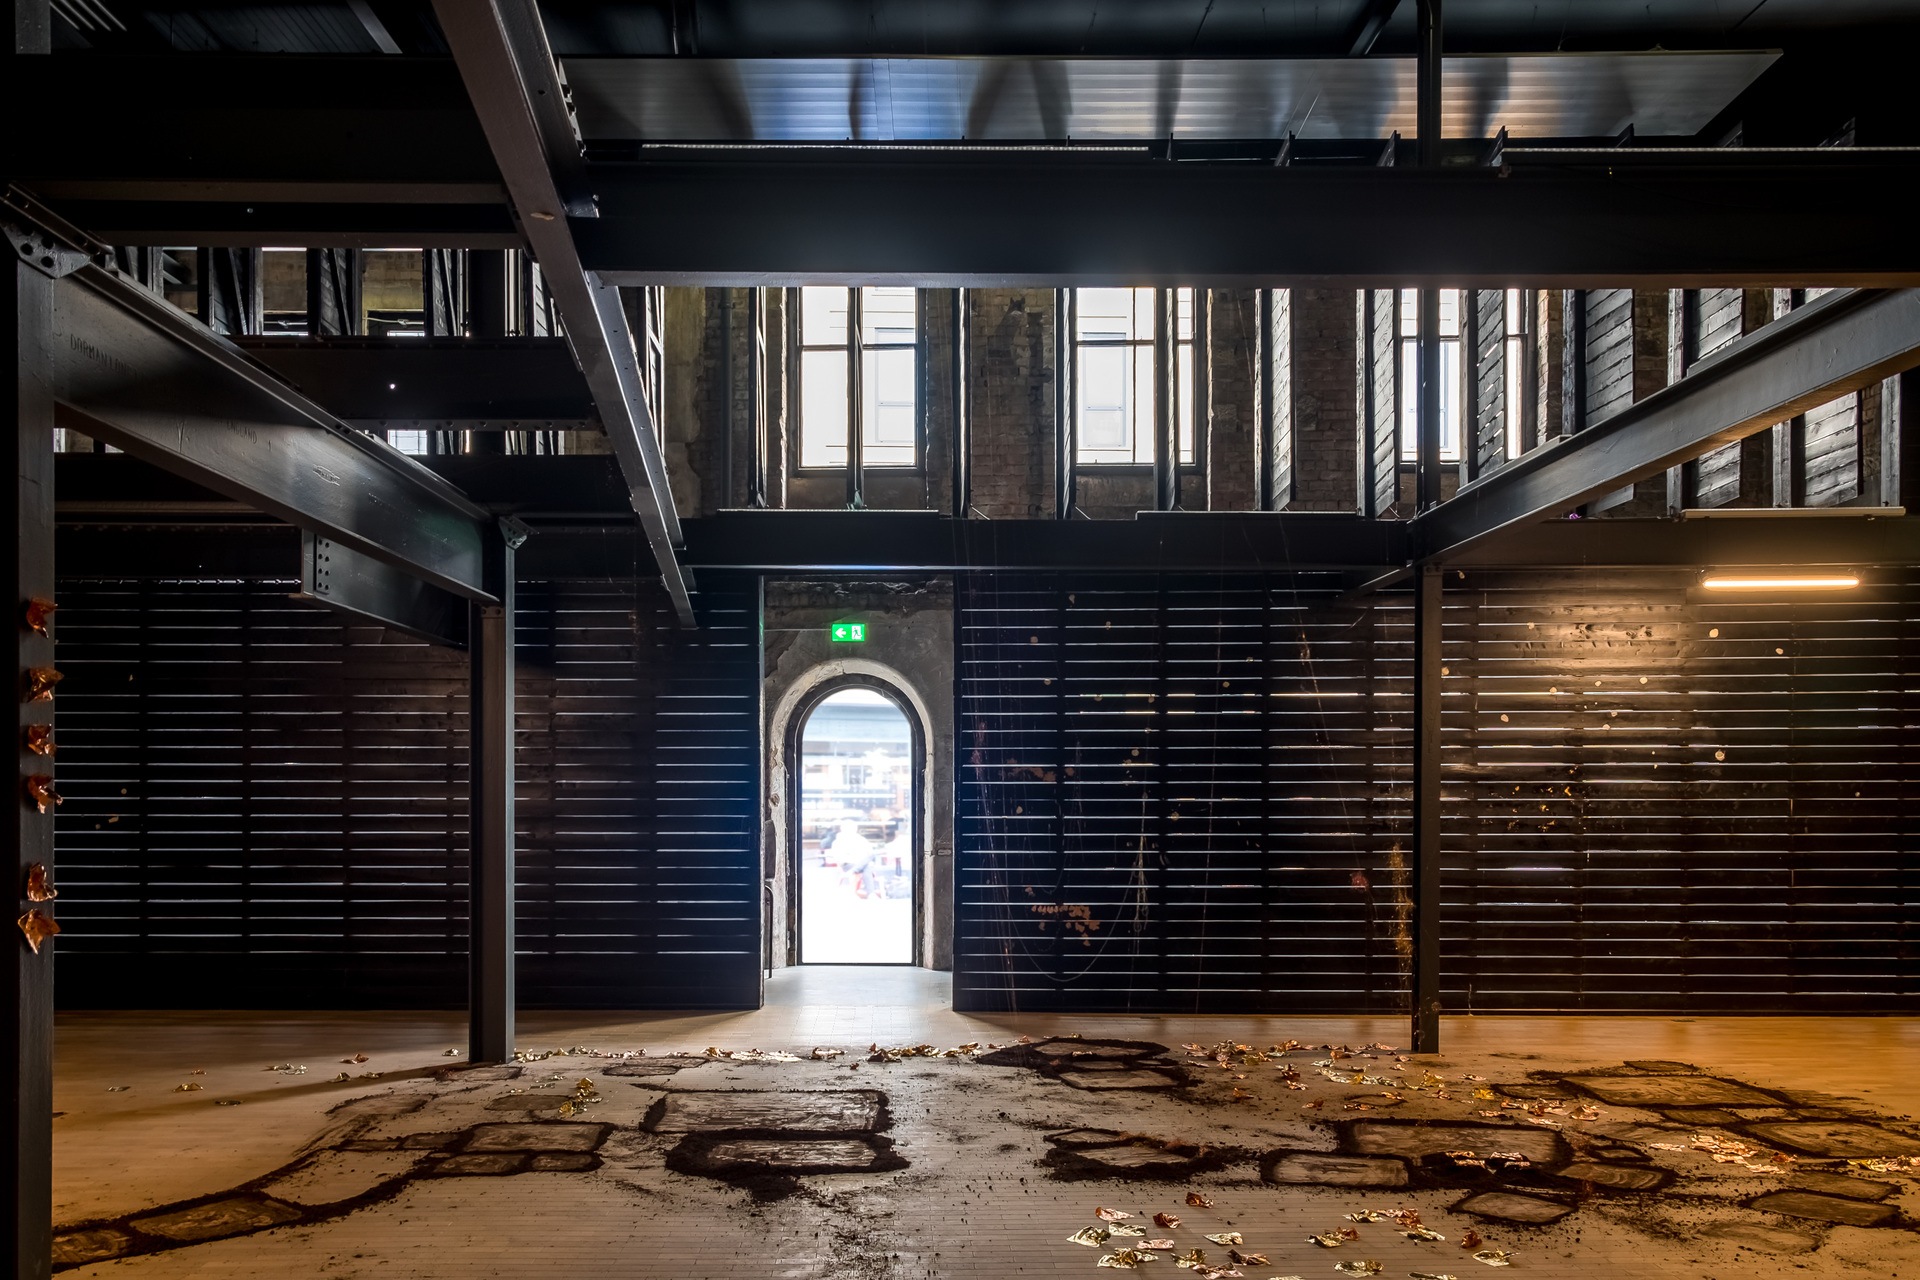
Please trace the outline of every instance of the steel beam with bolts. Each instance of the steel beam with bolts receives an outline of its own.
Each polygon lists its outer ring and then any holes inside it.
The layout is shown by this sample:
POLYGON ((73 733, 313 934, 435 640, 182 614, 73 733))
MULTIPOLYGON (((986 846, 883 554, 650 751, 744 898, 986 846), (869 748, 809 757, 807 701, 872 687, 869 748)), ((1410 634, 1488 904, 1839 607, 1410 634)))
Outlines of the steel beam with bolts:
POLYGON ((1920 367, 1920 290, 1850 290, 1830 293, 1736 341, 1693 367, 1682 379, 1598 424, 1525 454, 1459 490, 1454 497, 1419 515, 1412 525, 1417 558, 1449 560, 1502 533, 1530 528, 1580 505, 1908 369, 1920 367))
POLYGON ((300 586, 296 596, 451 648, 468 647, 468 602, 390 565, 310 532, 300 531, 300 586))
POLYGON ((54 277, 51 321, 55 337, 47 376, 54 389, 56 423, 96 437, 222 495, 381 559, 458 595, 482 599, 481 535, 493 518, 452 486, 382 442, 341 423, 182 312, 93 260, 89 248, 67 231, 33 226, 18 205, 6 210, 8 242, 54 277))
POLYGON ((686 285, 863 284, 1010 286, 1129 285, 1411 287, 1804 285, 1897 286, 1920 284, 1902 205, 1883 196, 1920 169, 1913 152, 1643 155, 1621 150, 1525 155, 1513 150, 1502 167, 1281 168, 1268 165, 1180 163, 1055 148, 1006 152, 934 147, 909 151, 849 148, 645 149, 637 162, 592 170, 600 215, 572 220, 585 267, 613 283, 686 285), (1698 209, 1716 210, 1715 234, 1700 236, 1698 209))
POLYGON ((510 339, 430 338, 398 342, 380 338, 291 339, 271 337, 236 339, 246 353, 266 365, 334 415, 356 426, 384 429, 430 426, 444 430, 547 430, 595 427, 593 400, 563 339, 510 339))
POLYGON ((689 583, 675 555, 681 532, 655 422, 642 389, 637 352, 615 286, 584 269, 569 225, 589 221, 594 208, 559 75, 532 0, 437 0, 434 6, 518 215, 525 238, 541 268, 625 478, 633 507, 645 530, 681 624, 694 625, 689 583))

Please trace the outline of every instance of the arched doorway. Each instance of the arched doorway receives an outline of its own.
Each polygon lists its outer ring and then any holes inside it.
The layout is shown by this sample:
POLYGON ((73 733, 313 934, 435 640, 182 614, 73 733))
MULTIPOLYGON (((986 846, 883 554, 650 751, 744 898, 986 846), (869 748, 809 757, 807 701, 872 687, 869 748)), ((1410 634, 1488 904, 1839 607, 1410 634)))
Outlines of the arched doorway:
POLYGON ((796 720, 794 785, 793 878, 798 920, 796 959, 803 964, 914 964, 917 960, 918 821, 922 742, 915 721, 903 704, 879 683, 855 678, 822 688, 796 720))

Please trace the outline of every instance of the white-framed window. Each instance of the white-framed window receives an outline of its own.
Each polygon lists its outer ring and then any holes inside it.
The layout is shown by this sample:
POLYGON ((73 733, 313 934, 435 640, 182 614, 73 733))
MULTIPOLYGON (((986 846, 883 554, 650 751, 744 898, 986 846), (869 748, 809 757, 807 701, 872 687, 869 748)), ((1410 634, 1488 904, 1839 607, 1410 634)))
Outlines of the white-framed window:
POLYGON ((1510 460, 1524 452, 1524 430, 1527 418, 1524 389, 1527 384, 1524 375, 1525 364, 1530 357, 1528 339, 1529 321, 1524 304, 1525 292, 1518 289, 1504 290, 1503 368, 1504 376, 1503 400, 1506 457, 1510 460))
MULTIPOLYGON (((1084 466, 1151 465, 1155 460, 1155 288, 1076 288, 1073 292, 1073 398, 1075 461, 1084 466)), ((1175 289, 1174 367, 1170 385, 1177 408, 1179 462, 1194 464, 1194 289, 1175 289)))
MULTIPOLYGON (((1441 461, 1456 462, 1461 458, 1464 405, 1464 356, 1462 338, 1462 311, 1464 296, 1462 290, 1439 290, 1439 361, 1441 461)), ((1400 390, 1400 455, 1403 462, 1418 460, 1418 289, 1402 289, 1399 294, 1400 390)))
MULTIPOLYGON (((857 406, 862 468, 909 468, 918 466, 919 292, 912 287, 864 287, 857 291, 861 395, 857 406)), ((848 315, 857 298, 851 288, 834 286, 807 286, 796 289, 798 319, 797 399, 799 406, 799 467, 803 469, 845 468, 848 464, 849 414, 856 410, 849 386, 851 328, 848 315)))
POLYGON ((424 430, 395 430, 387 433, 388 442, 399 452, 412 455, 425 455, 428 451, 428 432, 424 430))

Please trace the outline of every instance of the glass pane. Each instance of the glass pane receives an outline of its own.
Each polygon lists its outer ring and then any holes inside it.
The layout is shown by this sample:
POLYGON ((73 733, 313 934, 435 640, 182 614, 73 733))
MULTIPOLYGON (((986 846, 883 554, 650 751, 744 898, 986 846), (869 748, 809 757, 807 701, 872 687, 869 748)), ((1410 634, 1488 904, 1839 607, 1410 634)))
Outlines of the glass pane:
POLYGON ((427 451, 427 432, 423 430, 396 430, 388 433, 388 441, 398 452, 415 455, 424 455, 427 451))
POLYGON ((1076 337, 1082 339, 1117 341, 1126 340, 1150 340, 1153 335, 1153 290, 1149 288, 1080 288, 1075 291, 1076 337))
POLYGON ((913 963, 914 875, 918 859, 913 830, 912 732, 904 714, 892 701, 872 690, 850 689, 830 695, 810 713, 801 737, 800 829, 796 852, 801 914, 799 957, 802 963, 913 963))
POLYGON ((1133 373, 1135 349, 1131 347, 1094 347, 1083 347, 1078 352, 1076 451, 1078 461, 1096 464, 1132 463, 1134 454, 1133 373))
POLYGON ((1442 337, 1457 336, 1461 333, 1462 290, 1438 290, 1439 316, 1439 332, 1442 337))
POLYGON ((1520 337, 1509 337, 1504 343, 1504 411, 1506 456, 1510 459, 1518 456, 1522 451, 1523 407, 1522 400, 1522 362, 1524 358, 1524 345, 1520 337))
POLYGON ((299 336, 307 333, 307 256, 303 249, 264 249, 262 255, 263 333, 299 336))
POLYGON ((1440 391, 1441 456, 1443 460, 1458 460, 1461 456, 1464 393, 1462 373, 1463 344, 1457 339, 1441 341, 1439 363, 1440 391))
POLYGON ((1177 319, 1175 332, 1176 340, 1192 341, 1194 335, 1194 321, 1195 291, 1191 288, 1180 288, 1175 290, 1177 319))
POLYGON ((846 354, 842 350, 802 351, 800 371, 801 382, 800 463, 802 467, 845 467, 847 463, 848 398, 846 354))
POLYGON ((1194 349, 1191 343, 1177 345, 1175 394, 1177 398, 1179 457, 1182 463, 1193 463, 1195 459, 1194 446, 1195 401, 1194 366, 1194 349))
POLYGON ((863 377, 862 466, 883 467, 910 467, 916 464, 916 361, 913 349, 864 351, 863 377))
POLYGON ((847 341, 847 318, 849 291, 843 287, 816 286, 801 288, 801 343, 806 346, 838 344, 845 345, 847 341))
POLYGON ((1510 336, 1518 335, 1524 332, 1521 315, 1523 292, 1517 289, 1509 289, 1504 291, 1506 333, 1510 336))
POLYGON ((423 264, 423 253, 418 250, 369 250, 363 254, 362 297, 365 332, 368 336, 423 336, 425 332, 423 264))
POLYGON ((1417 459, 1418 439, 1417 429, 1418 379, 1417 341, 1403 340, 1400 345, 1399 435, 1401 459, 1411 461, 1417 459))
POLYGON ((1413 289, 1401 289, 1398 296, 1399 330, 1402 337, 1416 337, 1418 332, 1418 291, 1413 289))
POLYGON ((862 319, 863 345, 911 344, 917 340, 917 290, 911 287, 870 287, 862 289, 862 319))

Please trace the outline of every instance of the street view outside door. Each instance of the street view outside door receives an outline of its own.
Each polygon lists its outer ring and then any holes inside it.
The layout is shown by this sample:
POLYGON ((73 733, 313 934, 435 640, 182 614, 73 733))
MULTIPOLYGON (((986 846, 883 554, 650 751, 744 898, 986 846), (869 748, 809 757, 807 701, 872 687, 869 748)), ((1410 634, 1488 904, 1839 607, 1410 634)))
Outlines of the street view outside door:
POLYGON ((800 894, 800 962, 805 963, 913 964, 913 745, 909 722, 900 707, 881 693, 855 687, 831 694, 812 710, 801 736, 800 838, 798 851, 800 894))

